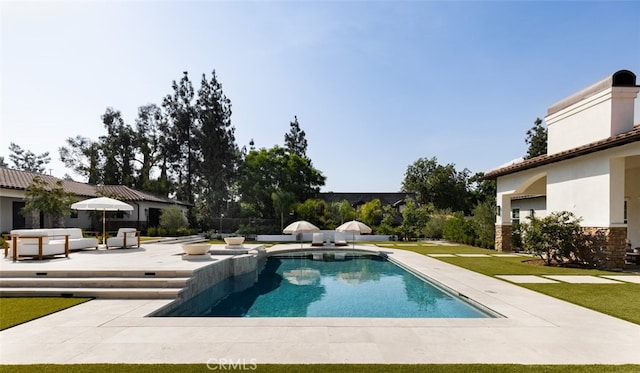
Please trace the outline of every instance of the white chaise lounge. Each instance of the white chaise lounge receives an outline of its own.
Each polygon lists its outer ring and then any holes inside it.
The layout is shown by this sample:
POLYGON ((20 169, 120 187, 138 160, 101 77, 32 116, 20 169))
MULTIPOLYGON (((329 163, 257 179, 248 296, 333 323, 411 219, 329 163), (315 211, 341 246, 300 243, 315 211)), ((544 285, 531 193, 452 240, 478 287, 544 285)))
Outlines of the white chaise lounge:
POLYGON ((136 230, 136 228, 120 228, 117 233, 116 237, 110 237, 106 239, 106 247, 107 249, 115 247, 128 248, 136 247, 140 247, 140 231, 136 230))
POLYGON ((312 241, 311 246, 323 246, 324 244, 324 237, 323 233, 313 233, 313 237, 312 241))

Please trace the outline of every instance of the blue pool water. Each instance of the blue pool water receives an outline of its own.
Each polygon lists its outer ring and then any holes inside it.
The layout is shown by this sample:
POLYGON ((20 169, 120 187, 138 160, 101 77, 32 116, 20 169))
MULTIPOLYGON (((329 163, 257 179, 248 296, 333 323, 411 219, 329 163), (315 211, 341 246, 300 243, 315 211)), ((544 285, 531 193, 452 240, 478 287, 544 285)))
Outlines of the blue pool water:
POLYGON ((277 258, 273 257, 268 260, 255 285, 246 290, 229 295, 215 304, 199 308, 195 313, 189 312, 190 304, 184 304, 175 314, 190 316, 286 317, 382 317, 405 318, 483 318, 492 316, 462 300, 430 284, 392 263, 378 257, 358 258, 342 261, 316 261, 298 258, 277 258))

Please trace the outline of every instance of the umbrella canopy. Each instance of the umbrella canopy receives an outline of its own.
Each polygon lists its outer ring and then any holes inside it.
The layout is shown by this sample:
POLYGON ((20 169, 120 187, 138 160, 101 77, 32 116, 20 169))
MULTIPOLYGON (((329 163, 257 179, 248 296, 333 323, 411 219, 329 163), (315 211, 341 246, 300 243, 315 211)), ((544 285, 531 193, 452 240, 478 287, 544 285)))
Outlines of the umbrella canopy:
POLYGON ((351 232, 353 235, 353 246, 355 250, 355 233, 362 234, 368 234, 372 232, 372 229, 364 223, 354 220, 352 220, 343 224, 336 228, 336 231, 341 232, 351 232))
POLYGON ((321 230, 311 223, 305 220, 302 220, 291 223, 288 226, 284 228, 283 233, 288 234, 294 234, 310 232, 318 232, 321 230))
MULTIPOLYGON (((291 223, 288 226, 284 228, 283 233, 288 234, 295 234, 309 232, 318 232, 321 230, 311 223, 305 220, 302 220, 291 223)), ((302 249, 302 236, 300 239, 301 247, 302 249)))
POLYGON ((352 220, 343 224, 336 228, 336 231, 343 232, 349 232, 361 234, 368 234, 372 232, 372 229, 364 223, 354 220, 352 220))
POLYGON ((134 209, 133 206, 118 200, 106 197, 100 197, 96 198, 93 198, 77 202, 71 205, 71 208, 76 210, 99 211, 103 212, 102 216, 103 220, 103 244, 105 243, 106 231, 105 215, 106 211, 131 211, 134 209))

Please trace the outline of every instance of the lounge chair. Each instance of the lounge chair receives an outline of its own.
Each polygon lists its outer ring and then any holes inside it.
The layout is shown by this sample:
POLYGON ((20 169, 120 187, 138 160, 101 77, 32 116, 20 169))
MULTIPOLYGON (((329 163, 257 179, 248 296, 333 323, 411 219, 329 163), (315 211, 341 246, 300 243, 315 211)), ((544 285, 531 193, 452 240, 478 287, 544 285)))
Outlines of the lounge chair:
POLYGON ((315 233, 314 232, 312 241, 311 246, 323 246, 324 244, 324 237, 323 233, 315 233))
POLYGON ((346 239, 345 241, 344 235, 340 232, 336 232, 335 234, 334 243, 335 241, 335 246, 346 246, 348 245, 346 239))
POLYGON ((140 232, 134 228, 120 228, 117 233, 116 237, 110 237, 106 239, 106 248, 108 249, 112 247, 131 248, 135 246, 140 247, 140 232))

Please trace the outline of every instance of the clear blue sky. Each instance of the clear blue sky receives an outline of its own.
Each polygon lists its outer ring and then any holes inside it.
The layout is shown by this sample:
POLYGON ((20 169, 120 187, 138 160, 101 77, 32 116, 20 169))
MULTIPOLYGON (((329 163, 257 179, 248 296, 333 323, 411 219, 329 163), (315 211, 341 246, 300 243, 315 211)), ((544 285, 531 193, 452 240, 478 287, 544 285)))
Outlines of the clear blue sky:
POLYGON ((632 2, 287 2, 184 2, 180 1, 100 2, 2 2, 0 6, 1 119, 0 154, 7 160, 9 141, 38 154, 49 150, 55 177, 70 173, 59 161, 58 149, 68 137, 81 135, 95 140, 105 133, 100 117, 108 106, 121 111, 126 122, 134 125, 138 107, 148 103, 161 104, 163 96, 171 93, 171 84, 187 70, 197 89, 202 74, 214 70, 234 108, 232 118, 239 147, 246 146, 253 137, 258 148, 281 144, 295 114, 309 141, 308 155, 328 179, 323 191, 347 192, 362 191, 399 191, 407 166, 421 157, 437 157, 440 164, 455 163, 458 170, 485 171, 526 153, 525 134, 537 117, 543 118, 549 105, 621 69, 630 69, 640 76, 640 2, 632 2))

